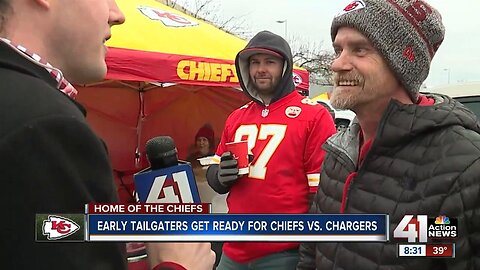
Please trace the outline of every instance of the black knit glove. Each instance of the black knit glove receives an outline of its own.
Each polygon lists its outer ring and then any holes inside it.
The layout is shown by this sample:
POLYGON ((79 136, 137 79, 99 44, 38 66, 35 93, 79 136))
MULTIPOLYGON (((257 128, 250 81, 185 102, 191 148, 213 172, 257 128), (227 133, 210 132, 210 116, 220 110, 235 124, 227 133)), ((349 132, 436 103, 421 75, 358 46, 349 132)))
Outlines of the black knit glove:
POLYGON ((225 187, 229 187, 230 186, 238 179, 239 175, 238 176, 239 171, 238 169, 237 160, 235 159, 234 158, 230 152, 224 152, 221 157, 221 158, 218 170, 218 179, 221 185, 225 187))

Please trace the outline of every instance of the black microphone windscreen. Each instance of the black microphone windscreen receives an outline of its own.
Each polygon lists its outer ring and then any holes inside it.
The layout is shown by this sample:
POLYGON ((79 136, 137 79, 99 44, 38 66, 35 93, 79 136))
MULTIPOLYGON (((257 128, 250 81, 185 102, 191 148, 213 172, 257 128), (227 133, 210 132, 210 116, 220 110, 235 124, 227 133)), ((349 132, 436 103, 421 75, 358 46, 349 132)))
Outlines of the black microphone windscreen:
POLYGON ((170 136, 159 136, 151 139, 147 141, 146 146, 146 152, 147 158, 150 163, 152 169, 164 168, 176 165, 178 163, 177 150, 175 144, 173 140, 170 136))

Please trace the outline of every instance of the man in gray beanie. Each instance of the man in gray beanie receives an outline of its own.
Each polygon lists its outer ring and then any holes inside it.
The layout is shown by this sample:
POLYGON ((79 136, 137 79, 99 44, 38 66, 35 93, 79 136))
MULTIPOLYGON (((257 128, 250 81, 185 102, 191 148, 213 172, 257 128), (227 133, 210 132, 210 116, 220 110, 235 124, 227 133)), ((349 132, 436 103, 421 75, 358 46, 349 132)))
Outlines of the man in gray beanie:
POLYGON ((310 213, 333 214, 389 214, 389 243, 305 243, 300 246, 301 259, 296 269, 353 269, 357 270, 382 269, 410 270, 417 269, 480 269, 480 127, 475 115, 461 104, 447 96, 431 94, 423 95, 419 93, 419 88, 428 75, 431 61, 444 37, 444 29, 439 12, 424 1, 414 0, 356 0, 346 7, 332 20, 331 35, 336 56, 331 68, 334 73, 334 88, 330 102, 336 109, 350 109, 356 113, 356 117, 349 129, 335 134, 323 145, 326 154, 322 167, 319 188, 310 209, 310 213), (444 242, 455 242, 455 259, 445 260, 411 257, 398 257, 397 244, 411 239, 402 238, 411 232, 417 242, 439 241, 427 233, 428 228, 417 233, 419 223, 404 215, 425 215, 431 218, 446 215, 456 226, 457 238, 439 239, 444 242), (415 221, 416 228, 404 225, 415 221), (418 239, 418 235, 427 235, 418 239))

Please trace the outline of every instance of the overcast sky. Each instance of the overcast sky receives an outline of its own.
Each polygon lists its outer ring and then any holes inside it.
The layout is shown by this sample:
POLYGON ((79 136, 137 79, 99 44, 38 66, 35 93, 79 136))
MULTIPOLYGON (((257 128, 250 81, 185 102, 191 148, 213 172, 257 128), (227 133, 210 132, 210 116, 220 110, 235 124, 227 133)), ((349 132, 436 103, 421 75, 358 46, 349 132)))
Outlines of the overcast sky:
MULTIPOLYGON (((276 20, 287 20, 287 34, 289 41, 292 39, 299 40, 320 46, 327 50, 331 50, 331 43, 329 35, 329 31, 332 18, 336 14, 352 0, 221 0, 213 0, 222 17, 228 18, 242 16, 246 19, 245 27, 251 31, 252 35, 261 30, 268 30, 283 36, 285 32, 285 24, 277 23, 276 20)), ((444 41, 433 60, 429 76, 426 81, 427 88, 448 83, 448 76, 450 72, 450 83, 480 81, 480 16, 478 12, 480 8, 480 0, 428 0, 426 1, 439 10, 443 17, 444 24, 446 28, 446 36, 444 41)))

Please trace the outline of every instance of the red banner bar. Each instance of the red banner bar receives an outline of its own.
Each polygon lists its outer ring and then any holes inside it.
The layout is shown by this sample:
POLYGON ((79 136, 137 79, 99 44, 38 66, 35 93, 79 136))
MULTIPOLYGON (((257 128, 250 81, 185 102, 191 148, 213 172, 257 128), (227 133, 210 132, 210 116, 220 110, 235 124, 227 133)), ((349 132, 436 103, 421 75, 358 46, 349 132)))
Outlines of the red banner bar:
POLYGON ((426 249, 426 256, 429 257, 447 257, 451 258, 455 257, 454 254, 454 250, 455 246, 451 243, 446 243, 448 244, 427 244, 426 249))

